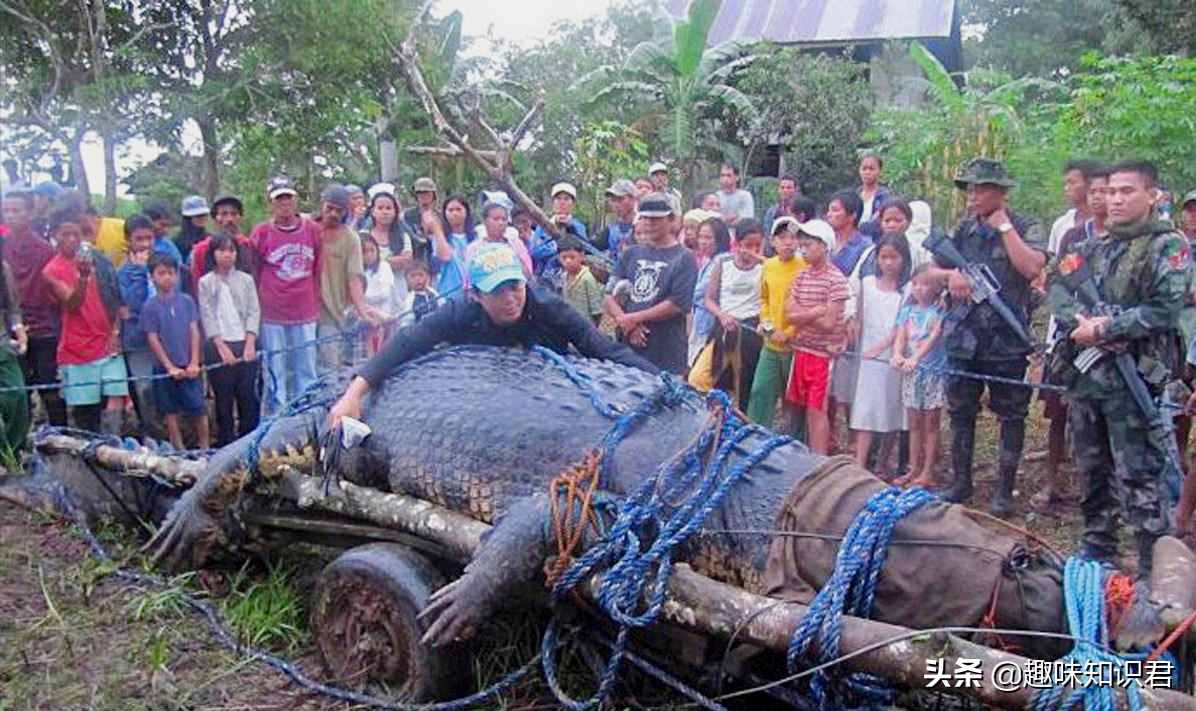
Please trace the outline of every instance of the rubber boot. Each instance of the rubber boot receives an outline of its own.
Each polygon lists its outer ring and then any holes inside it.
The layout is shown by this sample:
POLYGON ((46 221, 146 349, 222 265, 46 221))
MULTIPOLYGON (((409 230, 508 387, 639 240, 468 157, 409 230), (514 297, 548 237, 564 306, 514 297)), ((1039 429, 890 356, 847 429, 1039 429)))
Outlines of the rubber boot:
POLYGON ((998 458, 998 470, 999 478, 998 487, 991 502, 990 510, 993 515, 1003 517, 1012 514, 1014 510, 1013 496, 1024 443, 1025 424, 1023 418, 1007 418, 1000 421, 1000 446, 998 458))
POLYGON ((975 420, 959 421, 952 421, 952 463, 955 476, 954 483, 941 495, 945 500, 952 503, 970 503, 973 491, 972 465, 973 461, 975 425, 975 420))
POLYGON ((990 505, 990 510, 993 515, 999 517, 1008 517, 1014 512, 1014 501, 1013 496, 1015 487, 1017 470, 1013 468, 1002 467, 999 473, 999 479, 998 486, 990 505))
POLYGON ((102 434, 110 435, 121 436, 123 425, 123 410, 115 409, 117 410, 106 409, 101 414, 101 421, 100 430, 102 434))

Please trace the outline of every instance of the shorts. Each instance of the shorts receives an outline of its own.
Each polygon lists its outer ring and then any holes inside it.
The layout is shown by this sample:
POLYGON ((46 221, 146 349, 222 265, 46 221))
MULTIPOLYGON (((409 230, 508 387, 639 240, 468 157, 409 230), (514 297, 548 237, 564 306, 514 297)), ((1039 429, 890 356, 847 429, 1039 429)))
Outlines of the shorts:
POLYGON ((825 411, 831 374, 831 357, 798 350, 794 355, 788 387, 785 394, 785 400, 808 410, 825 411))
POLYGON ((99 404, 104 397, 128 397, 128 376, 124 360, 120 355, 111 355, 86 363, 59 366, 59 375, 64 387, 60 390, 67 406, 82 406, 99 404))
MULTIPOLYGON (((202 378, 197 377, 177 380, 170 378, 161 378, 153 381, 153 393, 156 406, 159 412, 165 415, 180 414, 191 416, 196 416, 204 414, 204 391, 202 378)), ((155 375, 164 374, 159 370, 155 369, 155 375)))
POLYGON ((944 405, 945 397, 943 379, 938 373, 930 372, 925 369, 916 369, 915 371, 904 375, 902 385, 902 402, 904 407, 911 410, 924 411, 940 409, 944 405))

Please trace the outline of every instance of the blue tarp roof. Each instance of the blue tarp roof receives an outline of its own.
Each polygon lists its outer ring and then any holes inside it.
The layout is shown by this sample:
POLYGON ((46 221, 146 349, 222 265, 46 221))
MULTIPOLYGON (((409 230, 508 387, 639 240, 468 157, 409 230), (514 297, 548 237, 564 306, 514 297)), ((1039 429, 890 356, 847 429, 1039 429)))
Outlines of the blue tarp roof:
MULTIPOLYGON (((956 0, 724 0, 710 34, 709 45, 714 46, 728 40, 768 40, 780 43, 821 43, 854 42, 917 38, 951 37, 956 0)), ((675 17, 684 17, 691 0, 666 0, 666 7, 675 17)))

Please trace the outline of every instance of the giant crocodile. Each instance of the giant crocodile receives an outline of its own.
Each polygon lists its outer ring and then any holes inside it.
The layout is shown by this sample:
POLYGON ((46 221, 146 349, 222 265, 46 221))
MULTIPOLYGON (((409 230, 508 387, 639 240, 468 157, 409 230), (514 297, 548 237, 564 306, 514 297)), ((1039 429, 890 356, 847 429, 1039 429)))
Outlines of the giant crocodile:
MULTIPOLYGON (((543 580, 545 563, 555 542, 549 520, 548 483, 598 445, 612 427, 612 419, 597 408, 604 403, 623 413, 659 393, 663 377, 608 362, 568 356, 562 360, 522 350, 475 346, 441 349, 399 367, 366 400, 363 419, 373 433, 338 465, 351 480, 423 499, 495 525, 460 578, 435 595, 429 605, 427 641, 438 645, 469 637, 480 620, 520 587, 543 580)), ((266 476, 285 463, 311 470, 330 402, 343 390, 350 372, 330 377, 310 409, 273 421, 259 443, 253 433, 213 454, 201 479, 181 498, 148 546, 159 564, 176 569, 201 566, 228 537, 242 493, 261 479, 247 466, 253 448, 257 466, 266 476)), ((774 529, 793 487, 829 461, 797 442, 777 447, 751 469, 676 556, 707 576, 762 594, 770 540, 759 532, 774 529)), ((629 432, 615 450, 599 492, 616 500, 632 491, 709 425, 710 413, 702 394, 678 387, 676 397, 629 432)), ((932 564, 923 574, 897 584, 904 591, 927 596, 928 621, 934 622, 934 599, 967 577, 970 571, 932 564)), ((729 463, 732 467, 772 437, 763 429, 752 432, 736 446, 729 463)), ((1063 623, 1058 607, 1036 621, 1039 627, 1056 632, 1063 623)), ((913 515, 932 515, 947 504, 933 503, 913 515)), ((941 620, 939 624, 974 624, 976 620, 941 620)))

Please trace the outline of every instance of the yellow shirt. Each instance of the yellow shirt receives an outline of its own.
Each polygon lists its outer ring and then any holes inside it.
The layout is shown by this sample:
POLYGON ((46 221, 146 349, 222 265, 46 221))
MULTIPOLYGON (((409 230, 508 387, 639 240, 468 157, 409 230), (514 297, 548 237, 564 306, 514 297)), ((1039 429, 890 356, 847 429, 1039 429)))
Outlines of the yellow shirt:
MULTIPOLYGON (((801 255, 795 255, 791 260, 782 262, 777 255, 765 260, 761 282, 761 321, 767 320, 772 323, 775 330, 791 337, 796 334, 796 328, 788 323, 784 313, 784 306, 790 286, 798 274, 808 266, 801 255)), ((770 339, 765 339, 766 346, 776 351, 787 352, 792 348, 776 346, 770 339)))
POLYGON ((125 259, 127 250, 127 244, 124 231, 124 221, 116 218, 100 218, 96 236, 95 246, 112 262, 114 266, 119 268, 125 259))

